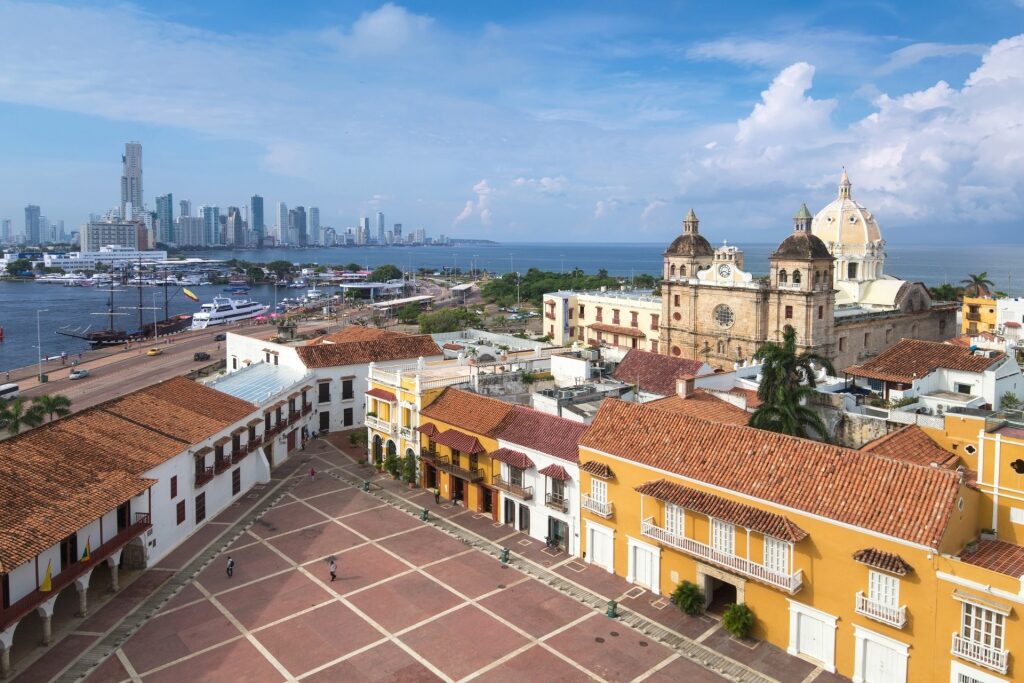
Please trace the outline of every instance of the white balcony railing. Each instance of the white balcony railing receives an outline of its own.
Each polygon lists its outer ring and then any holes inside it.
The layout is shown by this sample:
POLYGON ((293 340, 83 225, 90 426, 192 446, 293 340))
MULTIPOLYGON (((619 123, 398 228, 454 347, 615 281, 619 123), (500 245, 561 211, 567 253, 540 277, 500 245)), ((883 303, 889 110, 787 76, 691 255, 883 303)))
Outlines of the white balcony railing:
POLYGON ((684 552, 715 564, 719 566, 792 593, 799 591, 802 586, 802 569, 792 574, 781 573, 744 558, 717 550, 705 544, 670 532, 654 524, 653 518, 649 518, 641 523, 641 534, 684 552))
POLYGON ((605 501, 600 501, 594 498, 589 493, 582 496, 582 508, 605 518, 610 518, 613 513, 613 503, 605 501))
POLYGON ((897 628, 902 628, 906 622, 906 606, 894 607, 873 600, 863 594, 863 592, 856 593, 856 612, 874 620, 893 626, 897 628))
POLYGON ((385 433, 394 434, 397 432, 397 425, 391 423, 374 416, 367 415, 365 418, 365 424, 369 427, 385 433))
POLYGON ((952 640, 952 654, 956 656, 994 670, 1002 674, 1006 674, 1008 669, 1008 651, 999 649, 964 637, 954 632, 952 640))
POLYGON ((399 432, 401 437, 410 440, 416 440, 416 435, 414 429, 411 427, 400 427, 399 432))

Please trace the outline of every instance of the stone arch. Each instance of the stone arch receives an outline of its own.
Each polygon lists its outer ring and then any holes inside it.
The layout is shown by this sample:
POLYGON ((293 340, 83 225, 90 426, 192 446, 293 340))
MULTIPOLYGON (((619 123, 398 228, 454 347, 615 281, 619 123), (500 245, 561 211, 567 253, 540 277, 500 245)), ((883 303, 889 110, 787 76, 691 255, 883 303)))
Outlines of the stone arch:
POLYGON ((381 436, 378 434, 374 434, 372 442, 372 448, 373 460, 375 463, 379 463, 383 462, 383 444, 381 436))
POLYGON ((716 344, 716 352, 720 355, 726 353, 726 342, 723 340, 718 340, 716 344))
POLYGON ((386 446, 387 457, 397 456, 397 447, 396 443, 392 440, 388 439, 386 446))
POLYGON ((820 284, 821 278, 821 272, 817 270, 815 270, 814 277, 814 285, 817 286, 820 284))
POLYGON ((784 285, 788 283, 788 277, 786 269, 781 269, 778 273, 778 282, 780 285, 784 285))
POLYGON ((672 264, 670 268, 670 276, 671 278, 675 278, 677 273, 677 269, 676 265, 672 264))
POLYGON ((679 268, 679 273, 680 277, 685 277, 686 275, 686 266, 684 265, 680 265, 679 268))
POLYGON ((792 282, 795 286, 801 283, 801 271, 795 269, 792 274, 792 282))

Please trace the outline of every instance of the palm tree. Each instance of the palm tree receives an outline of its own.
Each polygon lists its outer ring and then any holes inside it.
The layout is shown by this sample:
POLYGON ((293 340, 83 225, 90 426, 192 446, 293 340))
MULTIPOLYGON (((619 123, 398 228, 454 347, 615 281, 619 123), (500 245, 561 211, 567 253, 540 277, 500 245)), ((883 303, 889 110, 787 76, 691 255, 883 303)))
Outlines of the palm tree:
POLYGON ((10 434, 14 435, 19 433, 23 427, 35 427, 42 423, 43 417, 43 411, 36 405, 31 404, 21 397, 0 405, 0 423, 5 425, 10 434))
POLYGON ((820 438, 827 440, 827 429, 819 416, 806 406, 816 387, 815 365, 822 367, 830 374, 836 374, 830 360, 816 353, 806 351, 798 353, 796 346, 796 333, 793 327, 787 325, 783 332, 782 344, 768 342, 755 352, 754 358, 763 363, 758 395, 763 404, 752 414, 749 424, 754 427, 796 436, 809 437, 808 429, 814 430, 820 438))
POLYGON ((63 395, 58 394, 54 395, 43 395, 33 398, 32 402, 34 406, 38 407, 39 411, 48 416, 49 421, 53 420, 55 415, 62 417, 70 413, 71 402, 69 398, 63 395))
POLYGON ((995 284, 987 278, 987 272, 983 272, 979 274, 968 274, 968 278, 961 281, 966 286, 965 293, 976 297, 988 295, 995 284))

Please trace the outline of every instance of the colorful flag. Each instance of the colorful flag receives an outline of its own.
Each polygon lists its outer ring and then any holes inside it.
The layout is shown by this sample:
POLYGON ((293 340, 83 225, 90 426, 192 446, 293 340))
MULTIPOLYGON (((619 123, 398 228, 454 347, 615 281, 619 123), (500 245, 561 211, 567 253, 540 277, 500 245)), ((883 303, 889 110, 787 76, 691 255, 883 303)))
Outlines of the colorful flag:
POLYGON ((38 589, 42 592, 52 592, 52 560, 47 562, 48 563, 45 575, 43 580, 38 589))
POLYGON ((91 560, 91 556, 90 539, 88 539, 83 552, 81 560, 83 562, 88 562, 91 560))
POLYGON ((188 298, 193 301, 199 301, 199 297, 193 292, 186 288, 182 288, 182 293, 188 298))

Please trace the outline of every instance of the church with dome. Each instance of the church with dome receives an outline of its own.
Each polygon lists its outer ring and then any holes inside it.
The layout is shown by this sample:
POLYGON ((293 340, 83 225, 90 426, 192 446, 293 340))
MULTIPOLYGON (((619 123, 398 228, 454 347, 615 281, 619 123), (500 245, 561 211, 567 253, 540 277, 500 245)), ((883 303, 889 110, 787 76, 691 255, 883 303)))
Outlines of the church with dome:
POLYGON ((837 372, 873 356, 905 337, 941 341, 956 335, 956 304, 933 302, 924 284, 901 280, 885 273, 885 242, 874 214, 853 199, 851 182, 844 169, 836 199, 812 216, 805 204, 793 217, 793 230, 770 256, 768 276, 756 278, 744 269, 743 252, 731 244, 715 249, 700 231, 696 213, 691 209, 683 222, 683 231, 664 252, 660 351, 667 355, 702 360, 724 369, 749 359, 765 341, 780 341, 787 325, 796 330, 798 349, 815 351, 831 359, 837 372))

